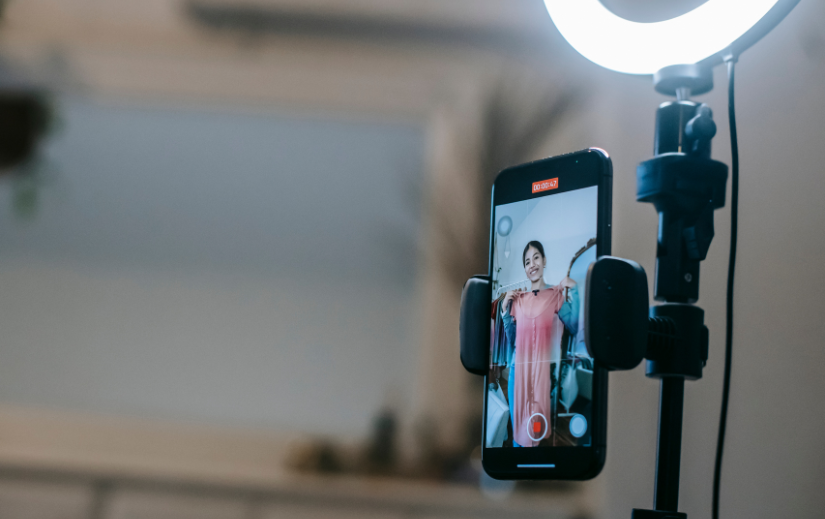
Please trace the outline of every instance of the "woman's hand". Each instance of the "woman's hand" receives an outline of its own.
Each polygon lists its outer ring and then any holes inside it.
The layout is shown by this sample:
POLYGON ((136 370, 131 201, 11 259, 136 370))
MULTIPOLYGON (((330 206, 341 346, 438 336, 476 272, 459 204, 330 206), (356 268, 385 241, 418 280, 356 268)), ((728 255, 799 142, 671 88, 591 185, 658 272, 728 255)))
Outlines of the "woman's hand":
POLYGON ((564 277, 559 284, 559 285, 564 288, 573 288, 577 286, 577 283, 572 279, 568 276, 564 277))
POLYGON ((508 310, 513 300, 522 290, 514 290, 506 292, 502 305, 504 310, 508 310))

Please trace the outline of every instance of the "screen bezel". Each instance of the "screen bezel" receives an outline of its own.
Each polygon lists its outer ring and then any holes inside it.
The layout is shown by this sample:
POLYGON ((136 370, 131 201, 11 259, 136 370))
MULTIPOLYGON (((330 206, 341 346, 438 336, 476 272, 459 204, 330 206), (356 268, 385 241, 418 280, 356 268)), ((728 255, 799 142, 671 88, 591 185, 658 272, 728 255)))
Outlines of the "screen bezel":
MULTIPOLYGON (((492 278, 495 208, 501 205, 553 195, 593 186, 598 186, 596 256, 610 255, 612 180, 612 166, 608 155, 602 150, 592 148, 578 152, 542 160, 506 169, 499 174, 493 186, 491 212, 490 249, 488 273, 492 278), (532 193, 532 183, 558 177, 558 187, 550 192, 532 193)), ((606 437, 606 417, 607 371, 598 365, 594 367, 591 446, 585 447, 528 447, 522 448, 504 447, 486 448, 487 392, 485 388, 482 431, 482 461, 484 468, 492 477, 500 479, 587 479, 595 476, 604 464, 606 437), (539 467, 521 468, 517 465, 553 465, 553 467, 539 467)), ((486 389, 489 375, 485 375, 486 389)))

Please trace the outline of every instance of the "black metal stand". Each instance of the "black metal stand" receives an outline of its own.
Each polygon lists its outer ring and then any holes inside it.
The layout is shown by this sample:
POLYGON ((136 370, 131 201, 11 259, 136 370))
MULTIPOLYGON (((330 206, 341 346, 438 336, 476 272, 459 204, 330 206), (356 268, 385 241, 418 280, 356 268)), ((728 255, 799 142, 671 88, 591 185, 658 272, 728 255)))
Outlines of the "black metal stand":
POLYGON ((705 258, 714 234, 713 211, 724 206, 728 166, 710 158, 711 140, 716 132, 710 107, 688 100, 690 94, 697 95, 710 91, 713 85, 710 70, 693 65, 668 67, 654 76, 654 85, 658 92, 676 96, 676 101, 662 103, 657 112, 654 158, 640 164, 637 171, 637 201, 653 203, 659 215, 659 227, 654 295, 662 304, 650 308, 651 331, 657 323, 667 323, 671 330, 667 340, 651 340, 646 355, 646 376, 661 379, 656 475, 653 510, 633 509, 632 519, 686 519, 686 514, 678 512, 684 381, 700 379, 708 356, 708 331, 704 323, 704 310, 692 304, 698 299, 699 264, 705 258))
POLYGON ((657 463, 654 496, 654 509, 659 510, 676 510, 678 506, 681 442, 683 410, 684 379, 677 377, 663 378, 661 382, 659 436, 657 444, 657 463))

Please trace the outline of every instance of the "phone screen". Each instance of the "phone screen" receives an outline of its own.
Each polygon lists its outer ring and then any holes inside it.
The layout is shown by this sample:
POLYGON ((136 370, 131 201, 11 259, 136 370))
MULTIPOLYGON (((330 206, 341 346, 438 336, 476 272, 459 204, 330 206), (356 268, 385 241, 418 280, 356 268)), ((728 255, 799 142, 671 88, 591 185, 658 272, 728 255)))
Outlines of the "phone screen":
POLYGON ((533 183, 529 199, 494 206, 492 224, 492 288, 491 345, 486 404, 485 448, 548 447, 587 447, 591 445, 592 402, 594 363, 586 347, 584 329, 585 285, 588 268, 596 259, 599 188, 594 185, 566 191, 558 190, 558 178, 533 183))

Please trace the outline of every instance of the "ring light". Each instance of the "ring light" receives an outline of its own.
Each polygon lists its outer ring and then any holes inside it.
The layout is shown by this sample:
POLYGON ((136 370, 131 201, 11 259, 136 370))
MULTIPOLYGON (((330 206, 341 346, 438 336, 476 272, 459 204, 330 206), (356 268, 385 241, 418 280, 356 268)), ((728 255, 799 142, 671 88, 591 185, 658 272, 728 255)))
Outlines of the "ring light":
POLYGON ((740 52, 760 39, 786 16, 800 0, 711 0, 680 16, 660 22, 644 23, 630 21, 613 14, 598 0, 545 0, 545 5, 556 27, 568 42, 582 55, 597 64, 615 71, 633 74, 651 74, 669 65, 698 63, 704 61, 713 66, 722 59, 720 53, 733 46, 740 52))

